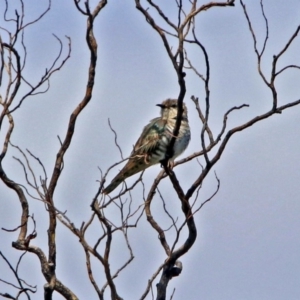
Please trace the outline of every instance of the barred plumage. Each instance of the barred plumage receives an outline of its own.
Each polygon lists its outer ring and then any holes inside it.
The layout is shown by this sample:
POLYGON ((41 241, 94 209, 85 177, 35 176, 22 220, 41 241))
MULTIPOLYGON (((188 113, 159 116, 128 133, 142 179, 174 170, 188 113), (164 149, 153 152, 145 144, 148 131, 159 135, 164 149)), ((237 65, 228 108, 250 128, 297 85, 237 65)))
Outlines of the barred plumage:
MULTIPOLYGON (((148 125, 144 127, 142 134, 136 143, 127 163, 119 173, 103 191, 104 194, 108 194, 114 190, 119 184, 127 178, 153 165, 158 163, 165 158, 166 150, 171 139, 172 138, 177 116, 177 105, 178 101, 175 99, 168 99, 157 105, 157 106, 161 107, 161 116, 150 121, 148 125)), ((188 122, 186 105, 183 103, 183 111, 182 120, 178 136, 175 143, 173 156, 170 158, 171 162, 187 148, 190 140, 190 130, 188 122)))

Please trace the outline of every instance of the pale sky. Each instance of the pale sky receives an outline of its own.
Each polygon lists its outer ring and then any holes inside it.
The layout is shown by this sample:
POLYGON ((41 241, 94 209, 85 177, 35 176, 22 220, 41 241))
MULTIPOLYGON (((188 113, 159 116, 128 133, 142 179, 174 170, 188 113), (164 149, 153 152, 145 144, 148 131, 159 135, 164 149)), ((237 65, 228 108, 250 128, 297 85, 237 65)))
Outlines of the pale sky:
MULTIPOLYGON (((205 300, 259 299, 263 300, 300 299, 300 206, 299 187, 300 105, 257 124, 233 136, 222 157, 204 183, 198 201, 199 205, 214 193, 217 185, 213 171, 217 173, 221 186, 216 196, 195 215, 198 237, 192 249, 182 258, 183 270, 180 276, 171 280, 168 290, 168 300, 175 287, 174 299, 205 300)), ((99 16, 95 26, 99 52, 95 89, 90 103, 79 117, 71 147, 65 157, 65 166, 55 194, 55 203, 78 226, 91 215, 90 204, 97 190, 100 177, 98 166, 104 171, 111 165, 120 160, 120 154, 114 144, 114 137, 108 126, 108 117, 117 135, 125 157, 129 155, 144 126, 160 112, 155 105, 168 98, 177 97, 179 91, 176 76, 159 37, 135 8, 134 1, 115 0, 109 2, 99 16)), ((53 76, 49 93, 29 98, 15 114, 15 127, 12 142, 24 149, 28 149, 41 159, 50 176, 59 146, 57 135, 64 137, 70 114, 82 98, 87 78, 88 52, 85 40, 85 19, 75 8, 73 1, 61 1, 53 0, 51 11, 35 26, 29 28, 25 40, 28 44, 28 62, 25 73, 34 81, 39 78, 55 56, 59 47, 52 33, 64 40, 65 34, 73 40, 71 58, 61 70, 53 76)), ((211 66, 211 129, 217 134, 221 128, 224 113, 232 107, 246 103, 251 107, 231 113, 228 123, 230 129, 271 108, 271 94, 257 73, 257 64, 253 49, 253 44, 241 6, 237 0, 235 7, 214 9, 201 13, 197 19, 197 32, 209 54, 211 66)), ((157 236, 143 216, 138 226, 129 233, 135 257, 134 261, 116 280, 119 293, 125 300, 138 299, 144 291, 148 280, 166 258, 157 236)), ((60 222, 57 229, 57 277, 81 299, 98 299, 87 277, 84 252, 78 241, 60 222)), ((300 0, 264 0, 265 13, 269 20, 269 40, 263 61, 263 71, 270 74, 272 56, 280 51, 300 23, 300 0)), ((185 102, 188 106, 192 140, 182 158, 201 149, 200 137, 201 126, 190 95, 196 95, 204 106, 203 84, 188 72, 185 102)), ((15 195, 0 182, 1 210, 0 227, 13 228, 19 225, 20 205, 15 195)), ((288 70, 277 82, 280 105, 299 99, 300 75, 298 70, 288 70)), ((31 299, 42 299, 45 281, 40 272, 39 262, 33 254, 27 254, 20 272, 27 282, 39 288, 31 299)), ((47 214, 42 203, 30 199, 30 211, 36 218, 38 236, 31 244, 40 246, 47 254, 47 214)), ((258 0, 245 0, 261 48, 265 32, 258 0)), ((185 191, 195 180, 201 170, 197 163, 192 162, 174 169, 185 191)), ((9 176, 24 185, 25 181, 21 167, 12 157, 21 155, 11 148, 3 163, 9 176)), ((166 178, 159 187, 167 200, 167 206, 174 216, 182 218, 180 201, 171 193, 171 182, 166 178)), ((18 234, 0 231, 1 251, 15 263, 21 253, 9 247, 18 234)), ((300 37, 297 38, 279 65, 300 64, 300 37)), ((112 254, 112 267, 116 268, 125 259, 122 240, 115 239, 112 254)), ((46 5, 46 1, 36 0, 25 7, 27 22, 37 16, 46 5)), ((170 225, 157 195, 151 205, 155 216, 166 228, 170 225)), ((144 177, 146 192, 161 168, 157 165, 146 171, 144 177)), ((191 54, 200 70, 204 73, 204 61, 200 51, 191 54)), ((11 279, 7 266, 0 260, 0 279, 11 279)), ((95 273, 101 287, 104 279, 101 265, 95 264, 95 273)), ((95 226, 88 236, 92 240, 99 238, 99 231, 95 226)), ((116 175, 120 166, 109 172, 108 181, 116 175)), ((135 197, 135 208, 144 202, 142 197, 135 197)), ((0 281, 0 293, 11 290, 0 281)), ((38 164, 34 164, 37 174, 41 174, 38 164)), ((4 1, 0 1, 0 11, 3 11, 4 1)), ((53 299, 63 299, 56 292, 53 299)), ((137 176, 127 180, 132 184, 137 176)), ((2 143, 5 130, 0 136, 2 143)), ((167 8, 172 17, 173 11, 167 8)))

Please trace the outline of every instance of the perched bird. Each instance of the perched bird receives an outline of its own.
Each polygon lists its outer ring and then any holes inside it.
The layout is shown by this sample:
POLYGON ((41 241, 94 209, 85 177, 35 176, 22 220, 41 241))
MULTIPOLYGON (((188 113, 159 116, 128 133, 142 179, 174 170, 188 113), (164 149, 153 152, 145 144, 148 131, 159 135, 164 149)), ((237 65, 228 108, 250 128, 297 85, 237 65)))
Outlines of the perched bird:
MULTIPOLYGON (((178 101, 175 99, 168 99, 157 105, 157 106, 161 107, 161 116, 150 121, 148 125, 144 127, 142 134, 136 143, 127 163, 124 167, 112 181, 103 191, 104 194, 108 194, 114 190, 119 184, 127 178, 153 165, 158 163, 165 158, 167 148, 171 139, 172 138, 177 116, 177 109, 178 101)), ((188 122, 186 105, 183 103, 183 109, 182 120, 178 136, 173 149, 173 155, 170 159, 171 163, 187 148, 190 140, 190 130, 188 122)))

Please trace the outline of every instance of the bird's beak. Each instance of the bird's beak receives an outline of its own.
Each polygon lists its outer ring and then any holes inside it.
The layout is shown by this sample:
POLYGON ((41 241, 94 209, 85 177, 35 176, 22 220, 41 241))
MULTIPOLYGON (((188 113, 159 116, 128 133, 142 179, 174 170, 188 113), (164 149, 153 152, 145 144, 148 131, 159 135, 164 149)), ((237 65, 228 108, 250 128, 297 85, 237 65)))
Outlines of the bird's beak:
POLYGON ((156 104, 156 106, 158 106, 162 108, 165 106, 161 104, 156 104))

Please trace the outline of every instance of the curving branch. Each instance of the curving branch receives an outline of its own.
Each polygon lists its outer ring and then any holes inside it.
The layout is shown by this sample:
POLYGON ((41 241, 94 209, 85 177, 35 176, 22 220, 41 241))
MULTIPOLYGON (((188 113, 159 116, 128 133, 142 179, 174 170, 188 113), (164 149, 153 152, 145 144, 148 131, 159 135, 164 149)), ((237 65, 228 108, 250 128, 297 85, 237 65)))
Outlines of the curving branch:
MULTIPOLYGON (((269 38, 269 25, 262 0, 260 2, 261 13, 265 22, 265 35, 262 48, 259 52, 257 45, 257 39, 244 2, 240 0, 253 41, 258 63, 258 72, 264 82, 272 93, 272 108, 267 112, 255 117, 245 123, 227 130, 227 121, 230 113, 250 105, 243 104, 228 109, 223 118, 223 123, 219 132, 215 135, 208 124, 210 109, 210 89, 209 85, 211 74, 211 70, 208 53, 202 42, 197 38, 195 22, 197 16, 202 12, 215 7, 233 7, 236 1, 212 2, 198 6, 196 1, 190 1, 189 11, 184 10, 181 1, 176 1, 178 10, 177 15, 177 23, 169 18, 159 5, 149 0, 145 2, 155 9, 159 16, 158 20, 152 16, 150 10, 138 0, 135 0, 136 7, 144 16, 153 29, 160 35, 168 56, 176 72, 179 85, 179 94, 178 98, 179 110, 172 140, 168 148, 166 159, 162 163, 164 169, 156 178, 148 194, 145 209, 148 222, 157 232, 162 246, 168 257, 164 264, 161 278, 157 286, 157 299, 166 299, 166 288, 172 275, 172 271, 175 266, 176 261, 192 247, 197 235, 193 217, 195 213, 201 209, 205 203, 209 202, 217 192, 219 188, 219 180, 216 176, 218 183, 216 192, 193 211, 189 202, 194 192, 199 190, 204 180, 221 157, 232 135, 244 130, 258 122, 282 112, 283 110, 299 104, 299 100, 287 104, 280 107, 277 106, 277 94, 275 82, 276 77, 284 71, 290 68, 300 69, 298 65, 292 64, 277 70, 277 64, 279 59, 287 50, 298 35, 300 29, 299 26, 280 52, 273 57, 272 68, 269 81, 262 70, 261 63, 269 38), (198 177, 190 187, 186 193, 184 193, 174 171, 168 168, 168 157, 172 157, 172 151, 181 123, 181 104, 186 92, 184 68, 193 71, 204 84, 205 98, 205 108, 202 112, 197 96, 192 96, 202 127, 200 135, 202 150, 176 162, 174 166, 185 163, 203 155, 205 160, 205 165, 198 177), (177 235, 172 248, 168 244, 165 233, 152 215, 150 206, 159 182, 167 176, 170 178, 177 195, 180 200, 185 220, 182 226, 187 225, 189 233, 184 243, 175 250, 175 246, 178 242, 181 229, 177 230, 177 235), (185 47, 186 42, 197 48, 203 53, 206 71, 204 76, 198 71, 191 60, 185 47), (176 39, 176 45, 174 49, 166 35, 176 39), (163 28, 157 24, 160 18, 168 28, 163 28), (214 149, 215 153, 210 159, 208 155, 214 149), (208 136, 208 143, 205 141, 208 136), (188 67, 184 67, 186 62, 188 67)), ((151 289, 148 284, 147 291, 151 289)))
POLYGON ((52 299, 53 291, 57 291, 67 299, 77 299, 76 295, 61 282, 57 279, 55 271, 56 267, 56 218, 59 211, 55 208, 54 203, 53 195, 58 178, 63 168, 63 158, 71 142, 77 117, 91 98, 95 74, 95 69, 97 57, 97 44, 93 34, 93 24, 96 17, 100 11, 105 5, 107 1, 100 1, 92 13, 90 12, 88 3, 86 3, 86 8, 88 12, 87 41, 91 55, 90 67, 86 95, 71 116, 66 136, 57 155, 56 163, 56 167, 50 177, 50 182, 47 186, 47 174, 42 162, 29 151, 29 155, 40 163, 44 172, 44 179, 41 179, 41 191, 35 174, 25 153, 18 146, 17 148, 20 152, 25 160, 25 165, 20 159, 16 158, 23 168, 27 184, 37 192, 38 198, 33 198, 43 201, 46 205, 49 216, 48 243, 48 257, 39 247, 31 245, 31 241, 37 236, 35 232, 28 235, 27 231, 29 216, 29 203, 23 191, 23 187, 30 196, 31 196, 27 189, 14 181, 7 176, 3 166, 2 162, 6 155, 11 139, 14 127, 13 114, 29 96, 34 96, 45 92, 49 89, 50 85, 49 81, 53 74, 61 69, 70 57, 71 49, 71 41, 68 36, 68 49, 63 58, 63 44, 60 38, 54 35, 60 46, 58 54, 37 83, 31 83, 28 79, 24 77, 23 72, 26 67, 27 50, 24 40, 24 32, 29 26, 34 25, 42 19, 51 7, 51 1, 49 0, 47 9, 39 15, 36 19, 27 23, 24 23, 25 13, 23 0, 20 0, 21 6, 20 11, 16 10, 13 18, 8 18, 8 1, 5 2, 6 6, 4 13, 4 20, 15 24, 14 31, 12 32, 2 27, 1 28, 8 36, 8 41, 4 41, 1 35, 1 83, 4 83, 3 76, 6 76, 6 90, 4 95, 1 95, 0 102, 2 109, 0 116, 0 130, 2 127, 3 122, 6 118, 9 123, 0 157, 0 178, 7 186, 15 191, 19 199, 22 209, 18 240, 12 244, 14 248, 24 251, 34 253, 40 261, 42 272, 47 282, 44 287, 44 295, 45 299, 52 299), (27 88, 23 95, 20 95, 20 87, 23 82, 27 88), (42 91, 39 89, 46 84, 46 88, 42 91), (32 179, 29 179, 28 174, 30 174, 32 179))

